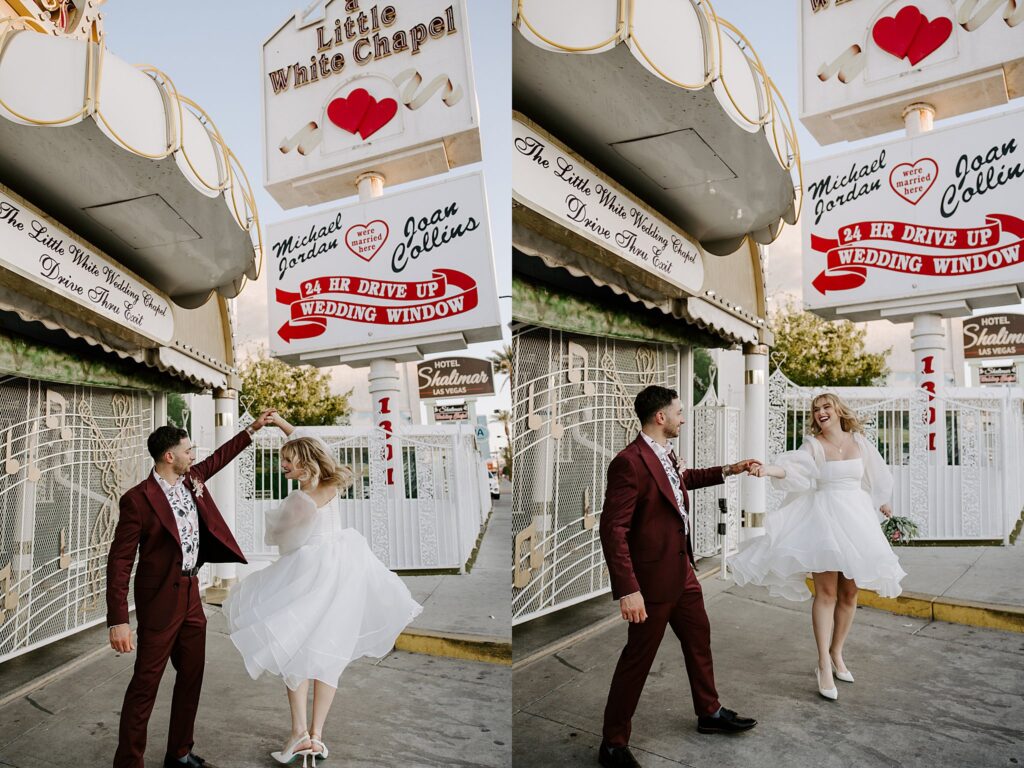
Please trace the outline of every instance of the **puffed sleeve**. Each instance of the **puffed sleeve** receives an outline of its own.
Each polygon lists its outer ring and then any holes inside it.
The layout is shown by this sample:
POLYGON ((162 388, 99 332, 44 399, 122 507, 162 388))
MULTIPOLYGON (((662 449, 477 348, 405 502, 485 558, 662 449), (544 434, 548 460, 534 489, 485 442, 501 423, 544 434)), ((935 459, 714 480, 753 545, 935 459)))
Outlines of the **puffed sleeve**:
POLYGON ((278 507, 267 512, 265 516, 265 543, 278 546, 280 554, 286 554, 297 549, 303 545, 312 533, 317 513, 316 505, 308 495, 294 490, 278 507))
POLYGON ((873 506, 877 510, 884 504, 888 504, 892 498, 894 482, 891 472, 874 444, 863 436, 858 434, 857 441, 861 449, 865 471, 862 486, 871 496, 873 506))
POLYGON ((784 469, 786 474, 785 478, 772 478, 773 487, 778 490, 789 493, 801 493, 814 489, 820 476, 820 471, 814 456, 812 444, 808 441, 804 442, 800 449, 780 454, 772 463, 784 469))

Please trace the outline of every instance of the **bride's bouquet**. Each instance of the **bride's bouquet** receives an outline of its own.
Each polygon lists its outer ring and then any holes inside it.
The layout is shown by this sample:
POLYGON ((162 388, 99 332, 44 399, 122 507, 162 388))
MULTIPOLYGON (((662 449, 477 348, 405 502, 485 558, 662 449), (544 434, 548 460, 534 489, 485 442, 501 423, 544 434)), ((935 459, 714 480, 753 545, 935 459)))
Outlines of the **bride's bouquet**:
POLYGON ((918 529, 916 524, 908 518, 894 515, 886 519, 881 523, 882 531, 888 541, 892 545, 905 545, 914 537, 918 535, 918 529))

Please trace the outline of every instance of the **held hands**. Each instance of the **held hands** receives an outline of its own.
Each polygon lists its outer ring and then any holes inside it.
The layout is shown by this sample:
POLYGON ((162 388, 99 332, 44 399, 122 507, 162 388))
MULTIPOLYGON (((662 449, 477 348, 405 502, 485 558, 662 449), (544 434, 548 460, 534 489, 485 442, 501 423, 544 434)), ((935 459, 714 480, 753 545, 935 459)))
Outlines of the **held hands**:
POLYGON ((892 517, 892 512, 891 508, 888 504, 884 504, 880 507, 880 511, 884 517, 888 518, 892 517))
POLYGON ((276 415, 276 410, 272 409, 267 409, 250 425, 250 429, 254 432, 258 431, 267 424, 274 423, 274 418, 276 415))
POLYGON ((626 620, 632 623, 641 623, 646 620, 647 616, 644 600, 640 591, 620 598, 620 609, 623 620, 626 620))
POLYGON ((121 624, 110 627, 109 631, 110 645, 112 649, 121 653, 128 653, 134 651, 134 644, 132 640, 132 635, 129 624, 121 624))
POLYGON ((750 472, 751 476, 759 478, 769 477, 773 477, 781 479, 785 477, 784 470, 780 467, 773 465, 761 465, 750 472))
POLYGON ((725 476, 731 476, 747 472, 756 477, 760 477, 755 473, 764 465, 759 460, 753 459, 747 459, 731 465, 727 465, 726 469, 725 476))

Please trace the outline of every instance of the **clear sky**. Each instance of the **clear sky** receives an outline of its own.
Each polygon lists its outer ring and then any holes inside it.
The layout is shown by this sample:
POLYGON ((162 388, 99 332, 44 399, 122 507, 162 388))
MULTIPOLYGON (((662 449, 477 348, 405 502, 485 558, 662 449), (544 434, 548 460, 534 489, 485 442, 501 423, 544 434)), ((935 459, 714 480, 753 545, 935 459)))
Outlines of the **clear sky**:
MULTIPOLYGON (((243 165, 252 183, 263 227, 272 222, 294 218, 331 205, 284 210, 262 188, 261 105, 262 77, 260 59, 263 42, 299 8, 308 5, 308 0, 286 2, 279 0, 178 0, 169 4, 148 0, 107 0, 103 8, 107 48, 116 55, 132 64, 150 64, 167 73, 181 94, 188 96, 205 109, 243 165)), ((508 3, 491 0, 468 0, 470 36, 479 107, 484 163, 457 169, 452 173, 464 173, 482 166, 486 181, 499 296, 511 297, 511 227, 510 204, 511 172, 511 23, 508 3)), ((263 278, 248 285, 237 301, 238 317, 236 341, 243 356, 267 341, 267 281, 263 278)), ((478 405, 478 414, 511 407, 507 385, 499 398, 483 398, 478 405)), ((499 301, 507 341, 512 299, 503 297, 499 301)), ((500 342, 473 345, 467 354, 485 358, 500 342)))

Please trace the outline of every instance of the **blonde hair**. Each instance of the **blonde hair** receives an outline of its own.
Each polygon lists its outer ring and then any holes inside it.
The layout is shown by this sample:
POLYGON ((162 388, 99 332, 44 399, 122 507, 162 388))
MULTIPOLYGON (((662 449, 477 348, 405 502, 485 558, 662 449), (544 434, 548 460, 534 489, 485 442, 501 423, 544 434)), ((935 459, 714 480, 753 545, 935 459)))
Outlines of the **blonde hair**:
POLYGON ((822 400, 829 400, 840 419, 841 429, 846 432, 856 432, 864 434, 864 430, 855 412, 838 396, 829 392, 818 394, 811 402, 810 411, 811 420, 810 431, 812 435, 820 435, 822 431, 814 416, 814 410, 817 403, 822 400))
POLYGON ((299 437, 285 443, 280 450, 281 457, 293 463, 315 487, 322 484, 336 486, 340 492, 346 489, 353 483, 353 473, 350 467, 339 465, 320 441, 305 437, 299 437))

